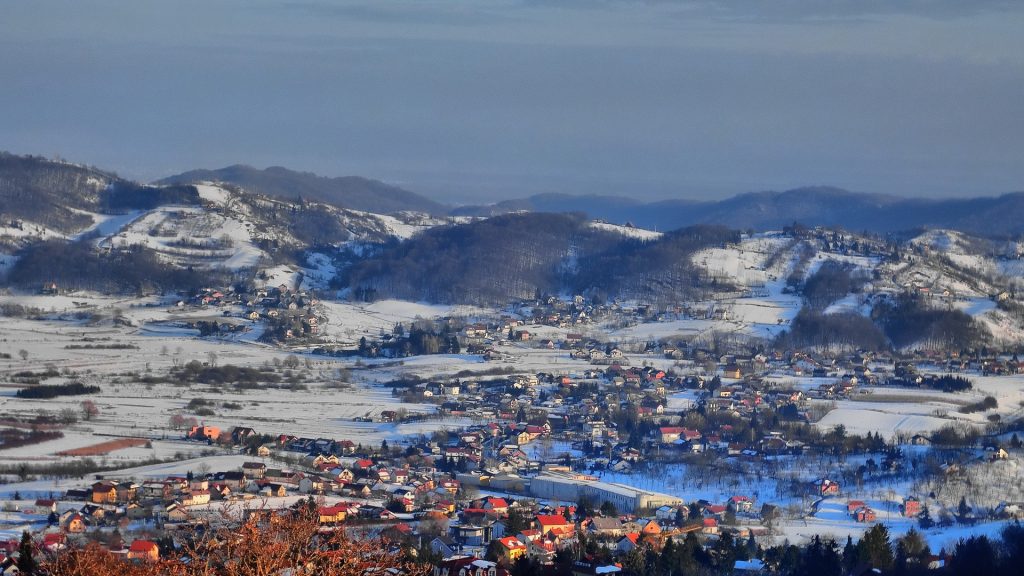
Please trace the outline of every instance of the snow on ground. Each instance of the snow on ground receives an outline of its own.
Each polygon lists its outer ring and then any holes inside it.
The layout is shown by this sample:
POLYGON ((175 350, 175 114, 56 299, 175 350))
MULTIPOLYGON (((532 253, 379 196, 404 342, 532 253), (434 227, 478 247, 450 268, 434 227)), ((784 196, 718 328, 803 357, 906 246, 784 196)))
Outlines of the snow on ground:
POLYGON ((948 230, 932 230, 922 234, 910 241, 913 245, 923 246, 940 253, 947 257, 959 267, 965 269, 992 272, 997 268, 991 259, 983 255, 977 254, 971 245, 971 240, 964 234, 948 230))
POLYGON ((254 280, 255 285, 266 287, 276 287, 282 285, 286 286, 290 290, 294 290, 299 286, 301 273, 294 266, 283 264, 274 267, 261 270, 254 280))
MULTIPOLYGON (((102 387, 100 393, 88 396, 101 410, 96 418, 65 430, 65 438, 44 444, 10 450, 0 450, 0 460, 8 462, 31 458, 59 459, 55 452, 103 442, 113 436, 137 436, 171 443, 111 453, 110 460, 162 457, 206 445, 175 444, 184 431, 171 429, 168 421, 173 414, 193 415, 186 405, 196 397, 211 402, 215 414, 196 418, 207 424, 227 429, 234 426, 251 426, 261 431, 310 436, 324 436, 373 443, 446 428, 459 428, 470 422, 463 418, 435 418, 403 424, 352 421, 356 416, 378 417, 383 410, 405 410, 411 413, 434 413, 435 405, 403 403, 387 389, 375 385, 376 376, 366 378, 356 369, 351 383, 338 383, 338 368, 353 367, 351 362, 311 356, 299 369, 309 374, 303 388, 237 391, 231 386, 216 387, 205 385, 179 386, 169 383, 141 384, 135 381, 143 374, 163 375, 173 366, 194 360, 255 367, 284 359, 288 353, 268 347, 200 339, 176 332, 167 333, 113 325, 88 326, 79 322, 39 321, 0 317, 0 328, 6 340, 0 348, 13 356, 11 360, 0 365, 0 381, 9 380, 11 373, 53 367, 59 371, 71 370, 75 380, 102 387), (66 347, 89 345, 136 345, 129 349, 83 349, 66 347), (27 360, 20 360, 18 349, 26 350, 27 360)), ((0 392, 0 408, 10 416, 31 418, 42 409, 55 414, 66 408, 79 412, 82 397, 61 397, 45 400, 14 398, 12 392, 23 385, 11 384, 0 392)), ((433 357, 419 365, 418 359, 410 359, 408 366, 397 370, 446 370, 462 365, 471 366, 481 364, 479 357, 433 357)), ((66 379, 60 376, 47 381, 55 384, 66 379)))
POLYGON ((192 206, 163 206, 143 214, 115 233, 101 240, 98 245, 102 247, 119 248, 135 245, 144 245, 156 251, 163 259, 181 266, 220 267, 232 269, 253 268, 266 257, 265 253, 254 245, 250 228, 252 224, 241 220, 192 206))
POLYGON ((326 339, 346 343, 355 343, 363 336, 375 338, 383 332, 390 333, 397 323, 403 323, 407 330, 411 323, 417 319, 431 319, 447 316, 461 316, 470 317, 491 311, 469 306, 454 306, 429 304, 395 300, 382 300, 371 303, 349 302, 321 302, 322 310, 328 320, 320 325, 321 335, 326 339))
POLYGON ((348 211, 361 217, 378 221, 387 230, 389 234, 403 240, 408 239, 431 226, 419 226, 406 223, 392 216, 353 210, 348 211))
POLYGON ((90 213, 86 212, 93 220, 94 224, 71 237, 71 239, 77 240, 86 236, 94 234, 99 236, 97 243, 101 241, 105 237, 115 233, 119 231, 142 215, 144 211, 138 210, 114 215, 108 214, 90 213))
POLYGON ((195 185, 201 199, 220 206, 226 205, 230 201, 231 197, 230 192, 219 186, 208 183, 204 183, 195 185))
POLYGON ((865 435, 869 432, 877 432, 882 434, 883 438, 890 439, 898 433, 914 434, 920 432, 930 432, 949 424, 950 420, 927 415, 903 414, 887 412, 878 409, 858 408, 838 408, 831 411, 815 425, 821 429, 830 430, 839 425, 845 426, 848 433, 853 434, 865 435))
POLYGON ((301 288, 309 290, 323 290, 328 288, 329 282, 337 275, 338 271, 330 257, 325 254, 317 252, 312 252, 307 255, 307 262, 310 266, 302 269, 303 276, 301 288))
POLYGON ((849 294, 825 308, 823 314, 854 313, 866 316, 870 314, 872 307, 871 303, 861 294, 849 294))
POLYGON ((608 336, 613 339, 622 341, 637 340, 649 341, 676 336, 682 336, 697 335, 711 332, 721 327, 721 322, 701 319, 683 319, 660 322, 641 323, 625 328, 609 331, 608 336))
POLYGON ((601 222, 591 221, 588 225, 593 228, 616 233, 632 238, 645 241, 651 241, 660 238, 663 234, 659 232, 628 226, 624 226, 601 222))

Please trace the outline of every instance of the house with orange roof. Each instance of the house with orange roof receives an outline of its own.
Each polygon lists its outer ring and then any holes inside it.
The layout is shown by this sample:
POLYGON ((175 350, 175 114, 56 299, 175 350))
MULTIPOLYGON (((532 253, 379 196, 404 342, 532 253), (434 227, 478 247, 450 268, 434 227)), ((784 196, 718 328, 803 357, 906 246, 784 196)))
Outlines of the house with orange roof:
POLYGON ((344 503, 340 503, 329 506, 322 506, 318 508, 319 523, 324 524, 333 524, 342 522, 346 519, 351 505, 344 503))
POLYGON ((659 523, 655 520, 651 519, 644 523, 641 530, 641 533, 644 537, 654 535, 658 535, 662 533, 662 528, 659 523))
POLYGON ((509 536, 497 540, 498 544, 498 554, 500 558, 511 564, 527 553, 527 546, 517 538, 513 536, 509 536))
POLYGON ((490 510, 499 515, 503 515, 507 513, 509 507, 507 502, 504 498, 492 497, 487 497, 483 504, 482 508, 486 510, 490 510))
POLYGON ((621 554, 627 554, 640 546, 640 534, 636 532, 626 533, 616 544, 616 551, 621 554))
POLYGON ((571 536, 575 530, 575 526, 563 516, 559 515, 537 515, 536 520, 537 528, 545 535, 552 532, 559 536, 571 536))
POLYGON ((158 546, 155 542, 147 540, 134 540, 128 551, 127 557, 132 560, 155 561, 159 560, 159 550, 158 546))

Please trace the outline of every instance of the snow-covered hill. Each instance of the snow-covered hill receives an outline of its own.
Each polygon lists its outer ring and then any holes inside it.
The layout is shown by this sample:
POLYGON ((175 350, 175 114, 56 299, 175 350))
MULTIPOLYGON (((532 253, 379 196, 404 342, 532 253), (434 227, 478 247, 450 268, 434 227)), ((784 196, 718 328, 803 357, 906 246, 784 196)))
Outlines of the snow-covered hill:
POLYGON ((406 239, 442 221, 415 214, 391 216, 342 209, 323 204, 283 200, 251 194, 238 188, 211 183, 195 185, 199 199, 198 204, 168 204, 145 210, 125 210, 117 212, 88 211, 72 208, 81 218, 69 233, 53 229, 39 222, 21 220, 0 226, 0 238, 5 238, 8 249, 2 256, 5 267, 10 266, 19 247, 43 240, 57 239, 74 240, 91 239, 99 251, 115 251, 140 245, 153 250, 162 260, 174 266, 203 270, 251 271, 258 277, 275 279, 288 276, 285 283, 305 282, 308 287, 325 287, 336 271, 332 259, 347 246, 382 243, 394 239, 406 239))

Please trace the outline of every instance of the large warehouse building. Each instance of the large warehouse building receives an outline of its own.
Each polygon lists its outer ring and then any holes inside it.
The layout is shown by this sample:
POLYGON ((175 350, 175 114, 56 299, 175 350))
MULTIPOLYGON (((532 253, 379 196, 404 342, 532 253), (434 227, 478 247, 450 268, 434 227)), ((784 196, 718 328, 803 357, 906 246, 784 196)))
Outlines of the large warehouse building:
POLYGON ((537 498, 577 503, 584 497, 591 501, 595 507, 600 505, 605 501, 611 502, 620 512, 637 513, 658 508, 665 505, 675 506, 682 503, 682 499, 669 495, 640 489, 622 484, 603 482, 594 477, 575 474, 566 474, 544 473, 532 479, 530 483, 530 494, 537 498))

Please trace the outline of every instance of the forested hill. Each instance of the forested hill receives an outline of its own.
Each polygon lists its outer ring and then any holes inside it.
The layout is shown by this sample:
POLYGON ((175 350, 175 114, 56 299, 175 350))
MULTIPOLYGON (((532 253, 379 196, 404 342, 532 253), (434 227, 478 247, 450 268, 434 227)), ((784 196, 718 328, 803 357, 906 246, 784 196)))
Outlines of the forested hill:
POLYGON ((699 248, 738 241, 738 234, 720 227, 695 227, 644 240, 594 226, 580 215, 529 213, 504 215, 475 222, 430 229, 402 243, 389 246, 379 254, 359 262, 346 271, 342 284, 350 288, 354 297, 367 299, 396 298, 447 303, 499 304, 543 294, 580 293, 604 298, 642 296, 648 301, 686 299, 713 285, 692 263, 689 256, 699 248))
POLYGON ((829 187, 811 187, 785 191, 748 193, 717 201, 697 201, 676 199, 653 202, 644 202, 613 196, 579 196, 548 194, 483 206, 464 206, 452 211, 458 215, 493 215, 516 211, 574 211, 616 223, 629 222, 645 228, 664 230, 699 224, 716 224, 740 229, 777 230, 795 222, 810 226, 839 227, 854 231, 891 232, 927 228, 942 228, 989 236, 1012 236, 1024 233, 1024 193, 1013 193, 995 197, 948 199, 924 199, 857 193, 829 187))
POLYGON ((195 204, 200 200, 194 188, 185 186, 153 187, 137 184, 96 168, 34 156, 20 156, 0 151, 0 221, 9 226, 14 222, 23 220, 63 234, 70 234, 92 225, 95 221, 89 213, 151 208, 166 203, 195 204))
POLYGON ((213 181, 237 185, 249 191, 290 200, 300 198, 328 203, 339 207, 384 214, 405 211, 414 211, 440 215, 448 212, 448 207, 412 192, 375 180, 354 176, 328 178, 305 172, 299 172, 280 167, 270 167, 262 170, 246 165, 234 165, 214 170, 194 170, 163 179, 157 184, 187 184, 205 181, 213 181))

